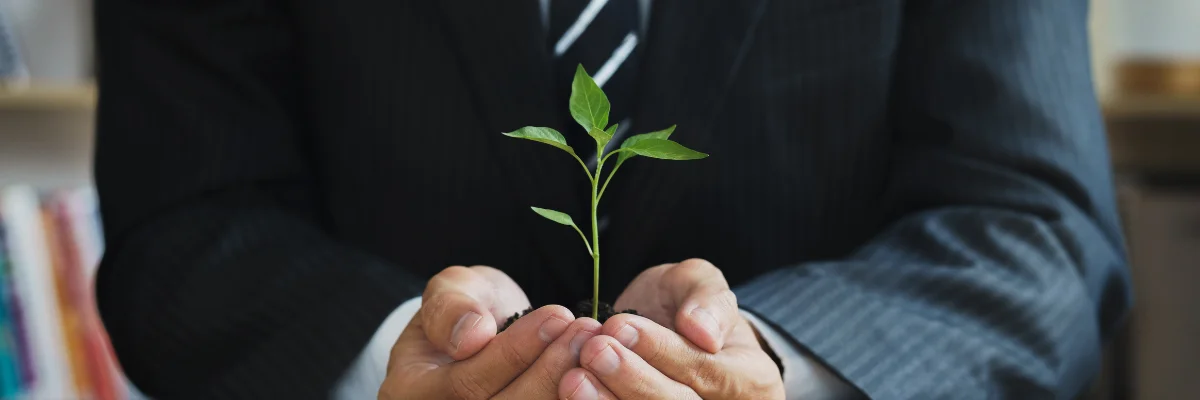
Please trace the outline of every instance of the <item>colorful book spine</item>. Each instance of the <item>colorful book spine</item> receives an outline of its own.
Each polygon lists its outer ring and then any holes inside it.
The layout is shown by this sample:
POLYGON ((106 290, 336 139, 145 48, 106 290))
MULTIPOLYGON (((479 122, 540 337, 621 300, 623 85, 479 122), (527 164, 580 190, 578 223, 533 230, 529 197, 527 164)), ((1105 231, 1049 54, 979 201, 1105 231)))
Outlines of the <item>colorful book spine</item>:
POLYGON ((82 396, 92 393, 92 384, 87 361, 84 337, 85 330, 81 310, 78 306, 80 302, 79 283, 80 278, 75 257, 71 249, 69 232, 63 231, 54 196, 48 201, 42 204, 41 211, 43 226, 49 257, 54 273, 54 278, 59 309, 58 314, 63 332, 63 345, 69 362, 74 392, 82 396))
POLYGON ((124 397, 123 391, 124 383, 119 374, 98 316, 98 311, 94 300, 93 289, 94 272, 100 257, 100 249, 92 236, 96 232, 93 226, 96 205, 93 193, 87 189, 60 193, 52 202, 60 230, 67 239, 63 241, 68 268, 63 272, 68 278, 68 287, 72 294, 71 299, 79 316, 80 328, 77 334, 82 341, 87 374, 90 379, 90 391, 97 400, 112 400, 124 397))
POLYGON ((19 392, 22 384, 20 370, 18 365, 19 351, 16 340, 13 334, 14 327, 10 312, 8 303, 10 287, 9 282, 9 269, 7 253, 5 249, 5 234, 2 223, 0 225, 0 399, 14 398, 19 392))
POLYGON ((71 374, 71 365, 65 350, 64 334, 58 314, 60 309, 54 275, 42 222, 38 196, 32 188, 25 186, 16 186, 0 190, 0 210, 5 228, 14 290, 23 310, 23 332, 28 343, 33 380, 23 392, 23 397, 33 399, 77 399, 71 374))

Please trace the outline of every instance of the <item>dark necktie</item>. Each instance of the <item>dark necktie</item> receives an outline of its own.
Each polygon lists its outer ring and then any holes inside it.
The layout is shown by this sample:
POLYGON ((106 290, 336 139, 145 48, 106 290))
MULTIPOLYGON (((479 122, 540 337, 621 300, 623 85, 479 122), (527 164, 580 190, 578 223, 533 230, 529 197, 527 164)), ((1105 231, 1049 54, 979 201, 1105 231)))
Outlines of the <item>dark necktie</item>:
MULTIPOLYGON (((617 146, 623 133, 628 131, 632 122, 629 118, 633 105, 637 50, 640 38, 638 0, 550 0, 548 45, 555 60, 555 75, 556 101, 565 110, 569 99, 571 82, 577 66, 581 64, 606 93, 612 105, 609 122, 621 124, 613 141, 617 146)), ((587 144, 591 139, 587 135, 566 133, 566 136, 584 159, 594 164, 594 145, 587 144)))

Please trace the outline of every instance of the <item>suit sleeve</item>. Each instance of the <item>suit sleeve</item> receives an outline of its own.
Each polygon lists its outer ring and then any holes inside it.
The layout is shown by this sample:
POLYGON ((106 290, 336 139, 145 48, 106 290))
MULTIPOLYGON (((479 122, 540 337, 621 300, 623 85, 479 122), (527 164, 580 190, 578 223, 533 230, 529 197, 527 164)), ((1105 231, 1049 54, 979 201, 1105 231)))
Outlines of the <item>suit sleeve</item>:
POLYGON ((893 218, 889 227, 847 258, 788 267, 765 274, 736 289, 741 304, 807 348, 865 394, 880 399, 977 398, 1073 398, 1098 370, 1102 342, 1122 320, 1132 298, 1117 214, 1105 137, 1090 78, 1085 0, 1044 1, 1028 0, 908 1, 895 55, 890 119, 896 137, 888 193, 881 201, 893 218))
POLYGON ((95 170, 108 246, 97 280, 98 302, 105 326, 125 372, 142 391, 155 398, 325 398, 386 316, 405 300, 419 295, 420 282, 397 267, 332 239, 322 222, 320 185, 309 154, 311 140, 304 135, 296 37, 284 8, 270 0, 160 1, 146 0, 105 0, 96 3, 100 95, 95 170))

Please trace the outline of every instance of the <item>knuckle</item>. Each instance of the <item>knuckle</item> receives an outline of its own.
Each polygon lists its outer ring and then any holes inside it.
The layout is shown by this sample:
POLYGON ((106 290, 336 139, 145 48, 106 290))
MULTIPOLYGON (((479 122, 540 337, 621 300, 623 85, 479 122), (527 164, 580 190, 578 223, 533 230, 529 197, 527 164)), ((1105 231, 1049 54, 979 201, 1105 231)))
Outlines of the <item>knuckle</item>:
POLYGON ((674 268, 678 264, 674 263, 667 264, 663 264, 653 267, 647 269, 643 271, 639 274, 639 277, 643 276, 647 276, 655 274, 662 274, 674 268))
POLYGON ((738 393, 730 386, 730 380, 727 379, 728 373, 721 368, 711 359, 699 363, 693 370, 693 373, 689 375, 690 382, 686 385, 692 388, 703 397, 708 398, 714 397, 719 398, 724 398, 723 394, 731 394, 738 393))
POLYGON ((472 269, 462 266, 451 266, 441 271, 434 277, 435 279, 440 278, 449 281, 460 281, 474 277, 475 273, 472 269))
POLYGON ((491 394, 485 387, 483 377, 475 373, 463 371, 458 373, 451 374, 450 389, 450 394, 453 399, 464 400, 481 400, 490 398, 491 394))
POLYGON ((690 270, 697 271, 715 271, 720 274, 719 268, 718 270, 715 265, 708 261, 704 259, 696 258, 691 258, 680 263, 679 266, 690 270))
POLYGON ((453 285, 466 279, 470 279, 476 272, 462 266, 451 266, 439 272, 430 278, 426 285, 423 295, 426 298, 433 296, 440 290, 453 285))
POLYGON ((382 400, 395 400, 400 399, 400 391, 393 385, 387 384, 389 383, 385 381, 383 385, 382 384, 377 393, 377 399, 382 400))
POLYGON ((746 396, 757 398, 769 399, 784 398, 784 392, 782 384, 782 380, 777 374, 773 376, 770 374, 749 374, 740 379, 740 383, 727 388, 724 393, 733 395, 746 396))
POLYGON ((643 352, 646 354, 639 354, 649 365, 663 365, 673 362, 672 357, 673 359, 672 353, 667 345, 657 340, 647 340, 643 352))
POLYGON ((447 311, 451 304, 451 299, 447 296, 440 294, 434 294, 422 303, 422 308, 428 312, 422 312, 422 317, 431 320, 442 315, 447 311))
POLYGON ((677 264, 672 268, 664 273, 664 279, 677 281, 690 281, 708 275, 715 274, 722 277, 720 270, 708 261, 701 259, 690 259, 677 264))
POLYGON ((727 310, 737 311, 738 307, 737 295, 729 288, 724 289, 715 296, 716 300, 717 306, 727 310))
POLYGON ((499 354, 505 364, 518 369, 523 369, 532 363, 533 360, 528 359, 526 355, 522 354, 522 352, 514 346, 507 345, 499 347, 499 354))
POLYGON ((495 274, 499 274, 504 275, 503 272, 493 267, 484 265, 474 265, 466 269, 476 273, 495 274))
POLYGON ((551 370, 547 369, 540 373, 538 379, 535 379, 535 389, 541 393, 554 394, 558 393, 558 383, 556 379, 554 379, 555 375, 551 370))

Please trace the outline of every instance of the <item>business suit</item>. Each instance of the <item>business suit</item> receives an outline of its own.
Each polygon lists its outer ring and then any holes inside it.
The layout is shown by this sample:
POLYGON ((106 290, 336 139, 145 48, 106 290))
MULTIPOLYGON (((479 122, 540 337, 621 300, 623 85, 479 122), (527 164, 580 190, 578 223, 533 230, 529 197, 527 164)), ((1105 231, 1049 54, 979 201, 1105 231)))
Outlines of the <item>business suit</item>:
MULTIPOLYGON (((637 272, 655 264, 702 256, 723 269, 742 306, 786 333, 866 394, 874 398, 1071 397, 1097 369, 1099 345, 1129 306, 1128 282, 1102 132, 1087 65, 1085 2, 840 0, 691 2, 664 0, 654 2, 634 116, 639 132, 679 124, 675 138, 713 157, 693 164, 631 160, 609 190, 601 296, 612 299, 637 272)), ((561 153, 498 135, 525 125, 552 126, 578 138, 552 81, 536 2, 219 1, 188 7, 126 0, 97 3, 101 93, 96 174, 110 247, 98 277, 100 309, 128 375, 149 394, 167 397, 307 397, 327 392, 388 312, 418 292, 425 279, 448 264, 487 264, 501 268, 521 284, 534 304, 575 302, 590 293, 590 262, 570 232, 538 219, 525 208, 534 204, 582 216, 588 204, 574 161, 561 153)))

